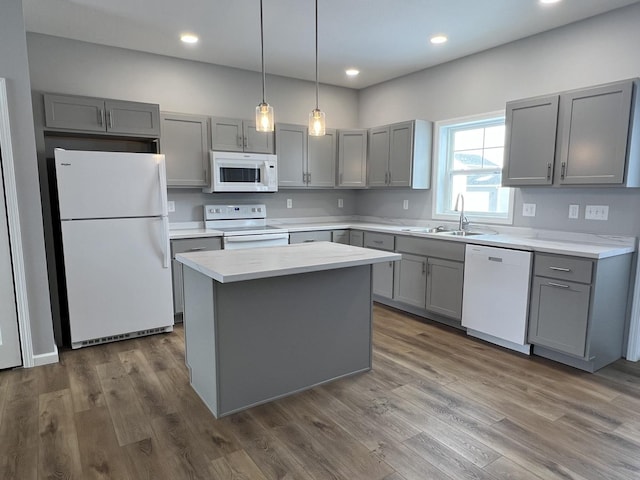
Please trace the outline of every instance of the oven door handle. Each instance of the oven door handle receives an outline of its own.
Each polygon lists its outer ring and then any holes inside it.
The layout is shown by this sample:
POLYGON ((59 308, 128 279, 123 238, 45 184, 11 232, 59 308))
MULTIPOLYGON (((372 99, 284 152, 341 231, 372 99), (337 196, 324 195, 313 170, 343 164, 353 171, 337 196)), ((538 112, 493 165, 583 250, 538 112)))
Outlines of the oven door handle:
POLYGON ((288 239, 288 233, 275 233, 271 234, 265 234, 247 235, 224 237, 225 243, 232 243, 249 242, 265 240, 284 239, 288 239))

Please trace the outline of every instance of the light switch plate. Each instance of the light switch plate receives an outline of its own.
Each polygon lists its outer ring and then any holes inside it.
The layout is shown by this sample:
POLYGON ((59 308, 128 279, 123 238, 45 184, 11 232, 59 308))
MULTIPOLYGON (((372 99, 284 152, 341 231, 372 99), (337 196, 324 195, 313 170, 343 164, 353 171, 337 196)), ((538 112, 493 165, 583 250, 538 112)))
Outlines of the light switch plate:
POLYGON ((286 206, 288 209, 292 208, 292 199, 287 199, 286 202, 286 206))
POLYGON ((344 205, 343 200, 344 199, 340 198, 338 200, 338 208, 343 208, 344 205))
POLYGON ((175 201, 167 201, 167 209, 169 213, 175 212, 175 201))
POLYGON ((409 201, 407 200, 403 200, 403 208, 404 210, 408 210, 409 206, 409 201))
POLYGON ((608 209, 609 209, 608 205, 586 205, 585 210, 585 220, 599 220, 604 221, 608 220, 608 209))
POLYGON ((536 204, 532 203, 523 203, 523 205, 522 216, 529 217, 535 217, 536 213, 536 204))
POLYGON ((571 219, 578 219, 579 217, 579 208, 580 206, 576 204, 573 204, 569 205, 569 211, 568 218, 571 219))

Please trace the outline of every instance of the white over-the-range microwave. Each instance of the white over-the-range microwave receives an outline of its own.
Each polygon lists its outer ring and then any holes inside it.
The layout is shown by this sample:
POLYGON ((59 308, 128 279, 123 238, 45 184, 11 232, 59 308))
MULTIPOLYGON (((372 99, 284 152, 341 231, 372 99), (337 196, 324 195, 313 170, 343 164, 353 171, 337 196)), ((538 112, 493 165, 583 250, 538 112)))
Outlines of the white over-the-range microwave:
POLYGON ((276 192, 278 188, 277 161, 276 155, 266 154, 210 151, 210 181, 208 186, 202 189, 205 193, 222 192, 276 192))

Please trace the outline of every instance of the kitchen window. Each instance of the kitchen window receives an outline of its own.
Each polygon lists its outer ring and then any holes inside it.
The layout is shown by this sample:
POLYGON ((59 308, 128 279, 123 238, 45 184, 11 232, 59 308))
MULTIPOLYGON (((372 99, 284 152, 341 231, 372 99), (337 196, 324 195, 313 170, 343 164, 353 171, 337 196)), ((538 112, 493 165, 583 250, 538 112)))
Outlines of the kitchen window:
POLYGON ((436 122, 435 129, 436 142, 434 152, 436 163, 433 210, 433 218, 447 220, 457 220, 460 214, 454 210, 458 193, 464 196, 465 215, 473 222, 512 224, 513 217, 513 189, 500 186, 504 153, 505 121, 504 112, 494 112, 483 115, 436 122))

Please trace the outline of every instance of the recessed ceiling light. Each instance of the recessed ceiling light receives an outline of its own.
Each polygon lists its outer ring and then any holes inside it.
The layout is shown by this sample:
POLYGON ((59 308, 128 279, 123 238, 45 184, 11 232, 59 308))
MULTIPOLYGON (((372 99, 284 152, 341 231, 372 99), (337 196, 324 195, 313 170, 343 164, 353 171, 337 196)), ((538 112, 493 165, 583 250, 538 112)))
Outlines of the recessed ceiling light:
POLYGON ((197 43, 199 39, 197 35, 191 34, 182 34, 180 38, 182 42, 189 44, 193 44, 197 43))
POLYGON ((447 36, 442 34, 437 34, 439 35, 435 35, 430 38, 430 42, 433 44, 441 44, 447 42, 448 40, 447 36))
POLYGON ((360 73, 359 70, 358 70, 354 68, 350 68, 345 71, 346 75, 351 77, 355 77, 356 76, 360 73))
POLYGON ((539 0, 540 3, 545 4, 551 4, 560 2, 562 0, 539 0))

